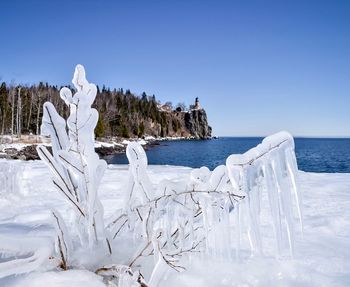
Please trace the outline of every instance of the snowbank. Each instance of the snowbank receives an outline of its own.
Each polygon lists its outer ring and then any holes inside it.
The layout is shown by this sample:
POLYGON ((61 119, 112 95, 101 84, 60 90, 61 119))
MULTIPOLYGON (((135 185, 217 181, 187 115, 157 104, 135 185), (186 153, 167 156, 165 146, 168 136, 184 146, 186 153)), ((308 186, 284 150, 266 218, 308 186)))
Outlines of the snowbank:
MULTIPOLYGON (((303 196, 304 220, 304 236, 296 236, 295 256, 293 260, 283 256, 278 259, 273 258, 267 251, 265 255, 250 258, 248 250, 241 258, 239 262, 214 261, 203 257, 191 260, 187 271, 182 273, 169 273, 159 286, 268 286, 349 286, 350 276, 350 174, 322 174, 299 172, 300 186, 303 196)), ((22 237, 35 234, 39 236, 44 236, 52 231, 48 227, 42 226, 38 227, 35 222, 45 214, 50 207, 60 211, 66 217, 70 216, 69 208, 63 199, 53 188, 50 183, 49 170, 39 161, 33 162, 20 162, 23 170, 21 182, 21 193, 0 197, 0 234, 15 235, 22 237)), ((0 279, 0 286, 89 286, 94 287, 103 286, 99 278, 90 272, 77 270, 62 272, 40 272, 8 278, 0 279)), ((110 165, 105 174, 99 190, 106 217, 110 216, 115 208, 121 204, 125 181, 128 173, 126 165, 110 165)), ((190 175, 191 169, 185 167, 163 166, 150 166, 148 170, 151 181, 155 184, 159 183, 162 179, 176 180, 190 175)), ((268 214, 263 214, 262 221, 265 250, 274 245, 270 227, 268 223, 268 214)))

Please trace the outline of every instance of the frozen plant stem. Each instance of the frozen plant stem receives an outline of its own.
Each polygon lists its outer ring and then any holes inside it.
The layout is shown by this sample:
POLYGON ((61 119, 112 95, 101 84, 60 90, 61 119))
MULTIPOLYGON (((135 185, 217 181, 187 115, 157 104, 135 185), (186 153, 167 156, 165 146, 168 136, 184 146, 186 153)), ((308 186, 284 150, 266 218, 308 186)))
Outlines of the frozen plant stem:
POLYGON ((52 172, 54 185, 74 207, 76 214, 76 223, 80 226, 76 226, 75 230, 79 232, 80 242, 84 247, 87 237, 90 250, 95 245, 104 244, 109 253, 112 253, 112 249, 108 238, 107 239, 103 219, 103 209, 97 194, 97 189, 106 167, 105 161, 99 159, 94 149, 94 129, 97 123, 98 113, 95 109, 91 108, 97 93, 97 89, 95 85, 88 82, 85 77, 85 70, 81 65, 77 65, 72 81, 77 91, 73 96, 71 92, 68 88, 62 88, 60 92, 60 96, 70 108, 70 114, 67 121, 60 116, 53 105, 48 102, 44 104, 44 109, 43 120, 41 130, 42 135, 51 137, 53 152, 51 155, 43 145, 37 148, 39 156, 50 168, 52 172), (68 128, 68 134, 66 131, 66 125, 68 128))

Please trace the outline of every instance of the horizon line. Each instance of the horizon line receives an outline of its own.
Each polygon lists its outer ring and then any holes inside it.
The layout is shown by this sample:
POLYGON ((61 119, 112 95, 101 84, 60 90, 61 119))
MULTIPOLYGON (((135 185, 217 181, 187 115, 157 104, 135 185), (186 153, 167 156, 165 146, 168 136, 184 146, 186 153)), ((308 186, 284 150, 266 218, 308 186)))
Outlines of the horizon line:
MULTIPOLYGON (((318 139, 350 139, 350 135, 346 136, 321 136, 317 135, 313 136, 307 136, 295 135, 297 136, 292 135, 294 139, 295 138, 299 138, 318 139)), ((216 137, 227 138, 264 138, 270 135, 272 134, 270 134, 268 135, 220 135, 214 135, 213 137, 218 136, 216 137)))

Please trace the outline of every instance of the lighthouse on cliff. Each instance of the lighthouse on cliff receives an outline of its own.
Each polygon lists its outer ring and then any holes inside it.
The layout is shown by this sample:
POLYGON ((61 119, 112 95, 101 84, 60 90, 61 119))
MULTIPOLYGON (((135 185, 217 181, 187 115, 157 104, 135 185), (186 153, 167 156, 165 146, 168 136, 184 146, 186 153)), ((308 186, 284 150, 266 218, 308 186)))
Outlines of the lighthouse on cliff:
POLYGON ((198 97, 197 98, 196 96, 195 101, 194 109, 201 109, 198 97))

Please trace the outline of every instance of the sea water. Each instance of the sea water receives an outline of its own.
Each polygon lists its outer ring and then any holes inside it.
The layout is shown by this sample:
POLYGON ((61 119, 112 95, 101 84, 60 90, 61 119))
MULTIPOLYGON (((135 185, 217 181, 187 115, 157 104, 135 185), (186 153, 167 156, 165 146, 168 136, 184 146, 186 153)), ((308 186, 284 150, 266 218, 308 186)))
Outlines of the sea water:
MULTIPOLYGON (((172 165, 195 167, 207 166, 212 169, 221 164, 225 164, 226 158, 232 154, 243 153, 261 142, 263 138, 253 137, 222 137, 218 139, 206 140, 189 140, 161 141, 159 146, 152 147, 148 149, 147 154, 149 164, 172 165)), ((296 153, 299 169, 304 171, 311 172, 350 173, 350 138, 295 138, 296 153)), ((123 154, 118 154, 106 159, 110 163, 127 163, 127 157, 123 154)))

